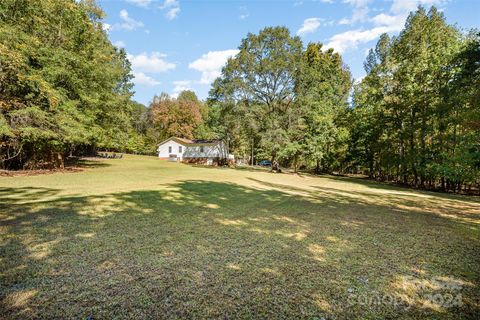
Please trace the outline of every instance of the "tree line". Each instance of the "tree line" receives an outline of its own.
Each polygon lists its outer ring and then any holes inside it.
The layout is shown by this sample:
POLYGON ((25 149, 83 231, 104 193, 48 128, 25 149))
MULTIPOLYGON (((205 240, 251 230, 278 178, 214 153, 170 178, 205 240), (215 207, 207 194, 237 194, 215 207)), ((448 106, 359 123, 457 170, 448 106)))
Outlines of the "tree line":
POLYGON ((241 41, 238 54, 227 61, 219 77, 213 82, 207 101, 200 101, 193 91, 183 91, 175 98, 164 93, 154 97, 148 107, 132 100, 133 88, 130 64, 123 49, 118 49, 110 42, 101 22, 104 14, 94 1, 48 0, 5 0, 0 3, 0 163, 3 169, 15 169, 62 165, 65 156, 91 154, 100 149, 154 155, 157 143, 171 136, 190 138, 219 138, 228 140, 230 151, 250 165, 266 158, 284 167, 321 173, 362 173, 378 180, 396 182, 417 187, 458 191, 478 190, 480 178, 480 33, 475 30, 466 32, 446 23, 444 15, 434 7, 427 11, 421 7, 409 15, 404 28, 397 37, 382 35, 374 49, 370 50, 364 64, 366 75, 361 81, 354 81, 340 54, 317 43, 304 44, 285 27, 267 27, 256 34, 250 33, 241 41))
POLYGON ((222 74, 213 84, 208 102, 212 114, 216 115, 213 126, 221 135, 230 137, 231 148, 245 157, 250 156, 250 162, 264 158, 279 162, 284 166, 303 167, 308 168, 314 166, 317 172, 333 169, 340 165, 340 154, 345 151, 344 143, 347 135, 342 125, 348 112, 348 97, 352 83, 351 74, 338 53, 334 53, 331 48, 323 52, 321 43, 309 43, 305 50, 299 36, 292 36, 286 27, 270 27, 262 30, 258 35, 249 34, 243 39, 237 56, 229 60, 223 69, 222 74))
POLYGON ((184 91, 175 99, 165 94, 155 97, 148 108, 132 100, 133 90, 131 67, 124 49, 115 47, 108 38, 102 20, 104 13, 94 0, 49 0, 33 1, 23 0, 6 0, 0 2, 0 169, 28 169, 62 167, 67 156, 95 155, 97 151, 112 151, 145 154, 155 154, 157 143, 171 135, 177 135, 189 138, 208 134, 204 122, 207 117, 207 108, 192 91, 184 91))
POLYGON ((434 7, 427 11, 421 7, 410 14, 403 29, 398 36, 391 38, 386 34, 381 36, 375 48, 370 50, 364 64, 366 76, 354 85, 349 71, 338 54, 329 49, 324 51, 321 43, 310 43, 304 48, 300 39, 291 35, 285 27, 265 28, 257 34, 249 34, 241 42, 239 54, 229 60, 211 89, 208 102, 212 126, 221 136, 230 137, 231 150, 253 162, 255 158, 277 160, 284 166, 330 173, 362 173, 378 180, 395 182, 416 187, 457 191, 478 190, 480 178, 480 35, 476 29, 466 33, 446 23, 444 15, 434 7))
POLYGON ((421 7, 407 19, 405 27, 398 37, 390 38, 386 35, 382 36, 374 49, 370 50, 364 65, 367 75, 355 88, 350 116, 350 137, 347 163, 351 166, 363 168, 373 178, 398 182, 418 187, 439 188, 452 191, 467 190, 478 186, 480 175, 480 37, 477 30, 463 35, 455 26, 447 24, 442 13, 433 7, 427 12, 421 7))
POLYGON ((130 64, 123 49, 118 49, 109 41, 101 21, 105 13, 92 1, 52 0, 33 1, 23 0, 5 0, 0 2, 0 166, 5 169, 33 168, 47 166, 62 166, 65 155, 86 153, 97 148, 127 150, 143 139, 135 130, 134 125, 139 106, 131 100, 132 88, 130 64))

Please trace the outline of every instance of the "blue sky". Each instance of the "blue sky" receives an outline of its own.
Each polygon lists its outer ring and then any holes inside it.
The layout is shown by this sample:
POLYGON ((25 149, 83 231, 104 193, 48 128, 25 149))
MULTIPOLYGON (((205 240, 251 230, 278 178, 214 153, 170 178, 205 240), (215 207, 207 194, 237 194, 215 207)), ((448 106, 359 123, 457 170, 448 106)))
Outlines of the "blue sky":
POLYGON ((228 57, 235 54, 241 40, 249 32, 256 33, 264 27, 281 25, 289 28, 292 34, 299 34, 305 44, 312 41, 319 41, 341 53, 345 62, 350 68, 354 77, 358 79, 364 75, 363 64, 368 49, 374 46, 379 35, 384 32, 395 34, 401 30, 409 11, 414 9, 420 4, 427 6, 434 4, 445 13, 448 23, 457 23, 459 27, 466 29, 480 26, 478 15, 480 11, 480 1, 474 0, 349 0, 239 1, 131 0, 99 0, 100 5, 107 15, 104 21, 109 36, 113 43, 126 49, 133 68, 135 91, 134 99, 148 106, 155 94, 166 92, 174 96, 184 89, 194 90, 201 99, 206 98, 212 81, 219 73, 222 66, 228 57))

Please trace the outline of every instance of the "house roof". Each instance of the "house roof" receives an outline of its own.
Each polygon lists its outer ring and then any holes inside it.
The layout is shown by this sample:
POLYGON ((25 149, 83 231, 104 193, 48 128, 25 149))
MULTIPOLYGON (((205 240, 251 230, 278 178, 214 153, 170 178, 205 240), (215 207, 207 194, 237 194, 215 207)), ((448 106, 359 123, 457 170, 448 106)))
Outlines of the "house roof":
POLYGON ((158 144, 159 145, 161 145, 171 140, 173 140, 183 145, 200 145, 211 144, 215 144, 221 141, 222 140, 216 139, 217 140, 213 139, 209 140, 205 139, 196 139, 192 140, 184 138, 175 137, 171 137, 167 139, 158 144))
POLYGON ((191 143, 198 144, 208 144, 220 142, 222 140, 216 139, 196 139, 191 141, 193 142, 191 143))
POLYGON ((184 138, 174 137, 172 137, 168 140, 172 139, 182 142, 186 144, 190 144, 193 143, 193 140, 188 139, 184 138))

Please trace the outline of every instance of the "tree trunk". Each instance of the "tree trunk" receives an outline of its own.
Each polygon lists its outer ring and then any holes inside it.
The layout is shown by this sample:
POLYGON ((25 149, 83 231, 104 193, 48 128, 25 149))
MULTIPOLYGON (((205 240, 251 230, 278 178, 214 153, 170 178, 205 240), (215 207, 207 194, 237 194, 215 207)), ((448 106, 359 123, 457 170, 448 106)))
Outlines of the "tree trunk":
POLYGON ((251 155, 251 166, 254 166, 254 138, 252 138, 252 142, 251 155))
POLYGON ((370 149, 369 152, 369 178, 373 178, 374 176, 374 156, 372 151, 370 149))
POLYGON ((276 160, 276 152, 277 151, 273 150, 271 156, 271 172, 279 170, 278 169, 278 164, 276 160))
POLYGON ((299 155, 295 154, 294 159, 294 173, 297 173, 298 169, 298 156, 299 155))

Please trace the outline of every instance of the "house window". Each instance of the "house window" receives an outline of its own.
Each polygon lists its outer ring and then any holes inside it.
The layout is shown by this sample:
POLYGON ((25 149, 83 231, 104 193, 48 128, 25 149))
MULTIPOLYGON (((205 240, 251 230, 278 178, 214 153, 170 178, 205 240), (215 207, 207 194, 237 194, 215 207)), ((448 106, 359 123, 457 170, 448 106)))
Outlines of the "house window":
POLYGON ((204 151, 204 146, 200 146, 200 152, 203 153, 204 151))
POLYGON ((171 153, 172 153, 172 146, 169 146, 168 148, 168 152, 171 153))
POLYGON ((182 154, 182 146, 179 146, 179 150, 178 148, 180 154, 181 152, 182 154))

